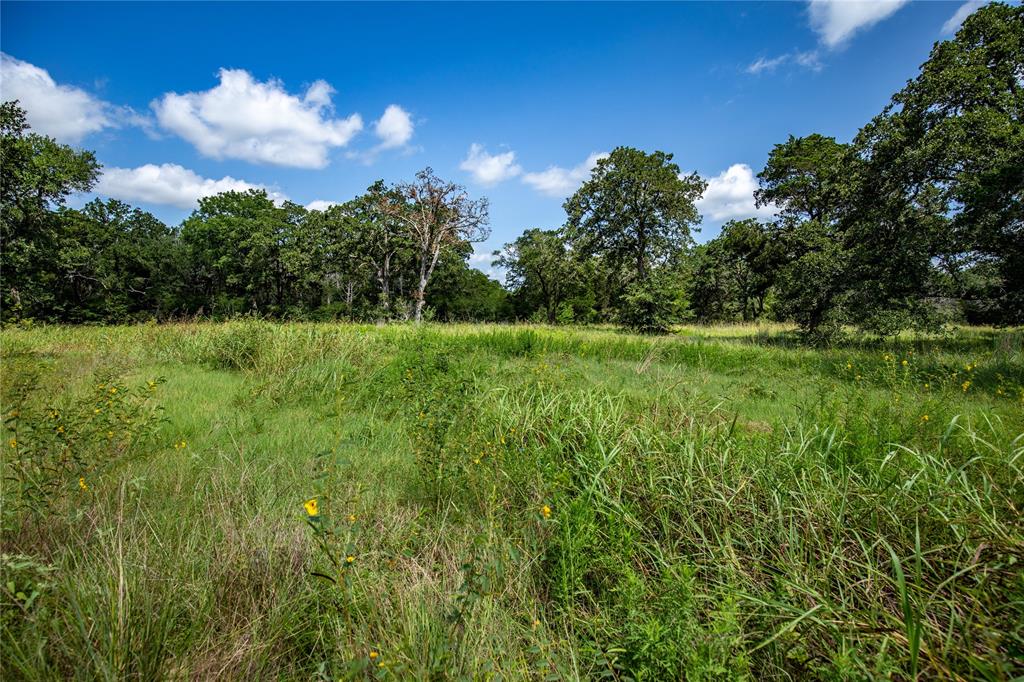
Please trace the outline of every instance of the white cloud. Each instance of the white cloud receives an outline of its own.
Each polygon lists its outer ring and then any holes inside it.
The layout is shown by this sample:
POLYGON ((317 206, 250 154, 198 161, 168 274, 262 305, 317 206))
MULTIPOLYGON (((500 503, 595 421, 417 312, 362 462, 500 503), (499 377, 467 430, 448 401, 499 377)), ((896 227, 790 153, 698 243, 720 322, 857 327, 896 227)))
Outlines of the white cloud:
POLYGON ((470 267, 475 268, 489 277, 501 282, 504 278, 504 269, 493 265, 495 258, 492 252, 494 247, 489 248, 481 244, 474 247, 484 250, 476 251, 469 256, 468 260, 470 267))
POLYGON ((751 168, 745 164, 734 164, 717 176, 706 178, 708 185, 703 195, 695 204, 705 217, 715 221, 750 218, 772 218, 778 209, 773 206, 756 207, 753 193, 759 187, 751 168))
POLYGON ((314 200, 307 204, 305 208, 312 211, 323 211, 331 207, 339 204, 339 202, 327 200, 314 200))
POLYGON ((773 72, 781 65, 789 63, 817 72, 822 70, 823 66, 820 60, 820 56, 817 50, 803 52, 795 51, 770 58, 761 57, 746 67, 745 71, 754 75, 773 72))
POLYGON ((758 74, 762 72, 772 72, 789 58, 788 53, 774 58, 768 59, 761 57, 747 67, 746 72, 753 74, 758 74))
POLYGON ((966 0, 958 9, 945 23, 942 28, 942 35, 952 35, 957 31, 967 17, 981 7, 986 4, 987 0, 966 0))
POLYGON ((600 153, 596 152, 590 154, 585 161, 571 169, 555 166, 551 166, 542 172, 526 173, 523 177, 523 181, 542 194, 558 198, 566 197, 578 188, 583 182, 589 178, 593 169, 599 160, 608 157, 608 153, 600 153))
MULTIPOLYGON (((251 189, 266 189, 265 187, 228 176, 218 179, 204 178, 193 171, 176 164, 148 164, 135 168, 125 168, 111 167, 105 168, 94 190, 97 194, 128 201, 133 201, 172 206, 185 209, 195 208, 199 198, 227 191, 243 191, 251 189)), ((267 192, 276 201, 284 200, 285 196, 275 191, 267 192)))
POLYGON ((860 29, 869 27, 890 16, 902 7, 909 0, 809 0, 810 23, 814 31, 819 34, 821 41, 830 48, 835 48, 841 45, 860 29))
POLYGON ((475 181, 485 186, 490 186, 519 175, 522 171, 521 167, 515 163, 515 152, 511 151, 499 154, 490 155, 481 144, 473 143, 470 148, 466 159, 459 165, 460 169, 471 173, 475 181))
POLYGON ((380 148, 385 149, 400 147, 408 143, 413 136, 414 126, 410 114, 397 105, 393 104, 387 107, 383 115, 375 122, 374 132, 381 141, 380 148))
POLYGON ((323 80, 315 81, 302 96, 289 94, 279 80, 257 81, 246 70, 222 68, 219 73, 220 84, 206 91, 182 94, 168 93, 152 103, 160 125, 190 142, 204 155, 217 159, 235 158, 253 162, 305 168, 322 168, 328 164, 328 153, 332 148, 345 146, 364 125, 358 113, 345 118, 334 118, 331 97, 335 90, 323 80))
POLYGON ((5 53, 0 53, 0 95, 3 101, 18 100, 33 131, 45 135, 51 136, 65 143, 78 143, 84 136, 118 125, 116 118, 118 112, 105 102, 76 87, 57 84, 46 70, 24 61, 19 60, 5 53))

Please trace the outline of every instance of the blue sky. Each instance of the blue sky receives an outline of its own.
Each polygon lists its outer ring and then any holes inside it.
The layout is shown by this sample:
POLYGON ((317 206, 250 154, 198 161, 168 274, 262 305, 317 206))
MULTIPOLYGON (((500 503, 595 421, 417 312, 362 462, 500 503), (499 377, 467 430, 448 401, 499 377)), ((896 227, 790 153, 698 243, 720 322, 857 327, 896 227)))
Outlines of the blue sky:
POLYGON ((106 169, 97 191, 145 208, 172 225, 187 216, 199 196, 224 189, 259 186, 301 204, 349 200, 377 179, 404 181, 425 165, 491 200, 492 237, 476 247, 475 263, 487 272, 490 252, 530 227, 556 228, 565 218, 560 204, 586 176, 596 156, 620 145, 672 152, 683 171, 697 171, 712 183, 700 206, 705 217, 698 241, 712 238, 725 220, 766 213, 754 208, 750 192, 772 146, 792 134, 824 133, 846 141, 888 101, 926 58, 934 42, 946 38, 980 2, 862 2, 814 0, 807 2, 489 4, 1 3, 0 8, 0 95, 22 100, 34 129, 95 152, 106 169))

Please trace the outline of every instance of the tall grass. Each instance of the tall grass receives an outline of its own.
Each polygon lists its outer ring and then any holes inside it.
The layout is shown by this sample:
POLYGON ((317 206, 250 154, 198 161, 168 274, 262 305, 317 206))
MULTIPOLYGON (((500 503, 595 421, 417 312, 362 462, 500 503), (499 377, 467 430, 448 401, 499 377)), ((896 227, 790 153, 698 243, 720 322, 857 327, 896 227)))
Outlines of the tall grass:
POLYGON ((2 671, 6 679, 101 678, 484 679, 1013 679, 1024 674, 1024 370, 1020 332, 968 329, 943 337, 909 337, 887 344, 866 338, 828 351, 800 348, 783 328, 690 328, 654 340, 606 330, 542 327, 292 325, 242 322, 159 327, 10 329, 2 331, 5 475, 13 476, 29 453, 62 462, 51 412, 77 434, 73 460, 53 468, 48 495, 32 497, 6 479, 3 490, 2 671), (97 384, 141 392, 160 409, 131 428, 133 448, 119 447, 88 425, 97 384), (302 502, 316 498, 317 516, 308 516, 302 502))

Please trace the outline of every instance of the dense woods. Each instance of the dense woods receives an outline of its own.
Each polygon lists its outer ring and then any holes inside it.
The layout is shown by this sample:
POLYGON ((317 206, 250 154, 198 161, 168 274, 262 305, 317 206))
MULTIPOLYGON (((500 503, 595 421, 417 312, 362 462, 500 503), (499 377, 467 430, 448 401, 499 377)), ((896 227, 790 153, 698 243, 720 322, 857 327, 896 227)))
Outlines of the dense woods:
POLYGON ((775 144, 760 175, 757 202, 776 209, 775 221, 731 220, 712 241, 696 246, 692 234, 702 220, 695 206, 706 185, 697 174, 684 175, 670 153, 620 147, 598 162, 590 177, 566 202, 563 226, 532 227, 493 256, 506 273, 505 287, 467 265, 473 244, 488 237, 488 203, 426 169, 409 182, 377 182, 353 200, 318 212, 290 202, 276 203, 263 191, 227 192, 201 199, 198 208, 177 227, 166 226, 150 214, 113 199, 92 201, 79 210, 66 207, 68 196, 90 191, 102 171, 93 154, 32 133, 16 101, 2 104, 2 316, 5 321, 113 322, 247 314, 292 319, 345 319, 534 320, 555 323, 615 322, 636 330, 655 332, 681 320, 715 321, 767 319, 794 321, 809 340, 827 340, 845 326, 885 335, 909 328, 934 328, 948 321, 1017 325, 1024 317, 1024 8, 994 3, 969 16, 953 40, 937 43, 919 73, 848 143, 817 133, 775 144))

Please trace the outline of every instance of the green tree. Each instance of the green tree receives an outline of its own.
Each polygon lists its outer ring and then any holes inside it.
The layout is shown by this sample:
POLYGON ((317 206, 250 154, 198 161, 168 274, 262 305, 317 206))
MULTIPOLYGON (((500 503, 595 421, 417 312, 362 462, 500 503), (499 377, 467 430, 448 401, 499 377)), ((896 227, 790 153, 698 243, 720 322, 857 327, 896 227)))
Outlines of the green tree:
POLYGON ((199 207, 182 225, 181 238, 193 264, 192 277, 197 289, 200 308, 215 314, 253 311, 263 313, 282 314, 289 303, 293 302, 298 273, 287 268, 288 254, 302 247, 295 237, 307 211, 300 206, 286 202, 283 206, 277 206, 265 191, 256 189, 243 192, 231 191, 200 199, 199 207))
POLYGON ((1004 322, 1024 321, 1024 85, 1024 6, 992 3, 968 16, 953 40, 936 43, 918 75, 892 97, 892 102, 856 137, 859 151, 868 161, 861 183, 861 207, 884 207, 895 220, 862 220, 859 238, 903 251, 910 246, 920 253, 918 261, 936 259, 966 292, 965 270, 987 262, 995 263, 1002 280, 992 293, 1004 311, 1004 322), (900 215, 903 206, 912 206, 910 215, 900 215), (905 237, 897 243, 892 236, 905 237))
POLYGON ((495 252, 494 264, 504 268, 506 273, 506 286, 521 297, 536 300, 543 309, 545 317, 549 323, 555 323, 561 305, 573 290, 579 265, 568 251, 562 235, 556 230, 541 230, 536 228, 527 230, 513 242, 505 245, 501 252, 495 252))
POLYGON ((571 248, 580 255, 601 254, 617 269, 630 268, 629 280, 646 281, 652 267, 663 262, 692 243, 691 230, 701 219, 695 205, 707 185, 695 172, 684 177, 670 155, 658 150, 650 154, 628 147, 618 147, 609 156, 598 161, 590 177, 564 204, 567 215, 566 235, 571 248))
POLYGON ((805 337, 821 340, 838 331, 845 319, 845 303, 849 289, 846 277, 849 255, 845 248, 844 217, 854 190, 853 175, 857 160, 850 145, 837 142, 834 138, 813 134, 802 138, 791 137, 784 143, 775 145, 759 178, 760 186, 755 195, 758 206, 775 206, 779 217, 771 231, 780 313, 798 323, 805 337))
POLYGON ((62 223, 53 210, 63 205, 69 194, 90 191, 98 177, 100 166, 92 153, 59 144, 51 138, 30 133, 24 111, 13 101, 0 104, 0 245, 0 270, 3 280, 0 304, 5 318, 24 316, 53 316, 56 303, 55 292, 60 286, 60 276, 55 258, 61 247, 62 223))

